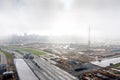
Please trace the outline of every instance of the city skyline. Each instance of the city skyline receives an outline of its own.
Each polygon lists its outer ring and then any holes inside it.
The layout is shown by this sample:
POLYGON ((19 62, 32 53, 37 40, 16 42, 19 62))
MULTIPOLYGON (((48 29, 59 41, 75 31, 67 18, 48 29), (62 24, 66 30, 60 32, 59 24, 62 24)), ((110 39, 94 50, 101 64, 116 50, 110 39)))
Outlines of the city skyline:
POLYGON ((120 7, 119 5, 120 1, 118 0, 90 0, 92 1, 86 0, 56 0, 58 1, 52 0, 1 0, 0 3, 0 26, 1 30, 0 32, 0 36, 6 36, 14 34, 20 34, 20 35, 24 33, 31 34, 35 34, 51 36, 78 36, 82 38, 88 38, 88 26, 91 26, 91 38, 97 40, 99 39, 104 40, 110 39, 113 40, 119 40, 120 38, 120 31, 119 33, 120 25, 119 21, 120 13, 120 7))

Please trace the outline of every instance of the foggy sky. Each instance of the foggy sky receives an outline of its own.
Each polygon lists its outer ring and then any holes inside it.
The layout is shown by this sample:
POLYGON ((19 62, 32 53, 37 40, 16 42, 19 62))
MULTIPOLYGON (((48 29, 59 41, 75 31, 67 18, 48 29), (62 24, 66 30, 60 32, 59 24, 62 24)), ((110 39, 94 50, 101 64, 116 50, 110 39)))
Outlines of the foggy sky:
POLYGON ((104 40, 111 39, 120 39, 120 4, 119 6, 120 2, 119 0, 0 0, 0 36, 3 36, 13 34, 19 34, 26 33, 30 34, 34 33, 34 34, 58 36, 65 35, 73 35, 83 37, 87 37, 88 33, 88 28, 90 25, 91 29, 91 35, 92 39, 98 40, 99 39, 106 39, 104 40))

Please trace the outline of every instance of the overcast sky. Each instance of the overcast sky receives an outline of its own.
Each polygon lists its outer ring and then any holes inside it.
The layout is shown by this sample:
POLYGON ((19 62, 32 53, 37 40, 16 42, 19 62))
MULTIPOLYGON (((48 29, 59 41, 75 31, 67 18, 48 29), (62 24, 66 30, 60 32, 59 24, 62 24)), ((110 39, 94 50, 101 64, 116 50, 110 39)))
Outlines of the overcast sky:
POLYGON ((87 37, 88 35, 88 28, 90 25, 91 29, 91 34, 92 38, 97 39, 120 39, 120 0, 0 0, 0 36, 8 35, 16 33, 19 34, 26 33, 30 34, 35 33, 33 34, 48 35, 56 36, 69 35, 73 35, 83 37, 87 37))

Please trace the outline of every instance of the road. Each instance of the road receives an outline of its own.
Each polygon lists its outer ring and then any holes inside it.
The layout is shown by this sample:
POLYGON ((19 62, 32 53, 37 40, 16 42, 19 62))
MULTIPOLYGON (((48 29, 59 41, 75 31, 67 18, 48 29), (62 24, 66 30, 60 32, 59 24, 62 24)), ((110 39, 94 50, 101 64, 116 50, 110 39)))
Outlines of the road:
POLYGON ((35 65, 29 60, 25 59, 27 60, 25 60, 26 62, 34 73, 34 75, 35 73, 37 77, 41 80, 54 80, 47 74, 45 74, 47 73, 43 70, 39 68, 35 65))
MULTIPOLYGON (((28 75, 29 76, 34 74, 34 78, 35 77, 40 80, 78 80, 77 78, 68 73, 63 70, 62 70, 59 68, 51 64, 47 61, 44 60, 40 58, 35 56, 34 60, 33 61, 28 59, 23 59, 21 62, 20 58, 22 59, 23 54, 22 56, 19 52, 13 51, 15 52, 11 52, 14 53, 15 59, 14 58, 16 67, 18 70, 17 69, 18 73, 18 74, 20 78, 25 78, 23 79, 26 80, 25 77, 28 75), (26 73, 24 75, 24 72, 28 72, 26 73), (24 64, 25 66, 23 66, 24 64), (26 70, 25 68, 26 67, 26 70)), ((27 52, 22 53, 24 54, 27 52)))
POLYGON ((5 53, 0 52, 0 60, 1 58, 0 63, 3 64, 7 64, 7 60, 5 55, 3 54, 5 53))
POLYGON ((45 73, 49 75, 50 78, 51 76, 52 80, 78 80, 78 79, 70 74, 59 68, 53 65, 41 58, 35 58, 34 61, 39 65, 41 69, 43 69, 45 73))
POLYGON ((14 53, 15 58, 18 59, 22 59, 23 57, 21 54, 15 51, 11 52, 14 53))
MULTIPOLYGON (((34 75, 40 80, 52 80, 54 79, 50 78, 48 74, 47 74, 42 70, 37 67, 32 61, 28 59, 24 59, 26 64, 28 64, 25 66, 28 66, 31 70, 34 75)), ((24 58, 22 57, 24 56, 19 53, 15 51, 11 52, 15 54, 14 55, 16 59, 14 60, 18 60, 24 58)), ((21 77, 24 78, 24 74, 21 74, 19 70, 18 72, 20 79, 21 77)), ((31 75, 27 74, 25 74, 29 76, 31 75)), ((16 67, 20 68, 17 66, 16 66, 16 67)), ((21 50, 21 52, 22 52, 22 51, 21 50)), ((23 54, 24 54, 24 53, 23 52, 23 54)), ((22 64, 21 63, 21 65, 22 65, 22 64)), ((23 72, 24 72, 24 71, 23 70, 23 72)), ((27 71, 26 70, 26 72, 27 72, 27 71)), ((30 73, 31 73, 31 72, 30 71, 30 73)))

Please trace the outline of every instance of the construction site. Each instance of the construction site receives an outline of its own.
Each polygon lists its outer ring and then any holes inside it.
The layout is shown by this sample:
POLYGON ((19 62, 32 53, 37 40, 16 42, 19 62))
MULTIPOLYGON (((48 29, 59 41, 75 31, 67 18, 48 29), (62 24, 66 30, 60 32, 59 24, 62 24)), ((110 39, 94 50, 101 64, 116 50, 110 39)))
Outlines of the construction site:
POLYGON ((120 60, 119 55, 113 55, 109 56, 110 54, 103 56, 102 54, 97 57, 96 59, 96 52, 103 53, 103 52, 107 54, 106 52, 108 51, 112 53, 112 54, 115 53, 119 54, 119 52, 118 47, 116 52, 115 48, 113 52, 113 48, 109 47, 106 49, 98 49, 84 50, 86 49, 78 50, 78 47, 77 50, 66 48, 62 48, 66 45, 68 45, 69 44, 61 45, 59 43, 60 48, 59 46, 54 44, 53 47, 48 48, 48 44, 43 44, 47 46, 47 48, 44 47, 38 49, 41 51, 45 53, 44 55, 37 55, 32 52, 32 50, 39 50, 36 48, 32 49, 29 47, 34 47, 29 45, 19 46, 5 47, 7 46, 1 47, 1 64, 0 66, 1 80, 24 80, 28 79, 28 77, 26 78, 26 74, 29 78, 29 80, 120 80, 120 60), (57 47, 53 49, 54 46, 55 46, 57 47))
POLYGON ((0 80, 46 80, 120 80, 120 46, 118 45, 101 46, 97 46, 91 45, 91 40, 90 31, 90 27, 89 29, 88 44, 86 45, 77 44, 73 43, 56 43, 58 44, 52 43, 30 43, 24 44, 10 45, 0 46, 0 62, 1 60, 0 69, 0 80))

